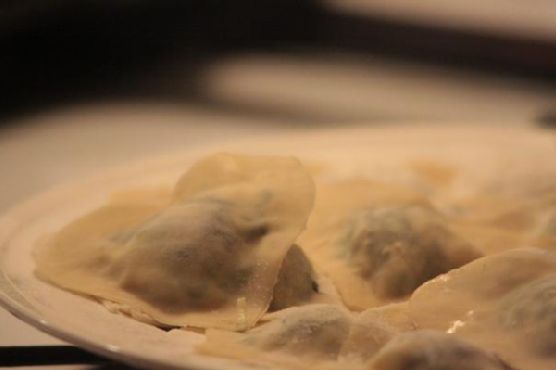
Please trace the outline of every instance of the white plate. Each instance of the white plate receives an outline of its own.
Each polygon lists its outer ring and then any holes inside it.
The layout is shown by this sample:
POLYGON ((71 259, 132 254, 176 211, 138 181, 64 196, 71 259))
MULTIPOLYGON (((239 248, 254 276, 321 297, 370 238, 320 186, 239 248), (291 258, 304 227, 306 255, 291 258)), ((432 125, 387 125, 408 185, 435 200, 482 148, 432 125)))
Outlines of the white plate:
POLYGON ((41 237, 58 229, 76 217, 102 204, 111 192, 132 186, 173 182, 190 164, 203 155, 218 151, 236 151, 245 153, 290 154, 314 160, 321 159, 335 164, 339 174, 366 173, 381 177, 395 175, 395 171, 387 170, 416 159, 438 159, 454 162, 488 178, 487 164, 509 161, 526 163, 543 158, 555 158, 554 136, 545 132, 523 129, 415 129, 398 128, 394 129, 364 129, 297 132, 259 142, 224 144, 172 155, 110 171, 92 178, 54 189, 36 197, 13 209, 0 219, 0 304, 16 316, 43 331, 98 354, 138 366, 174 369, 253 369, 237 362, 206 357, 195 353, 193 347, 203 339, 202 335, 180 330, 167 332, 123 316, 110 313, 105 308, 93 301, 67 292, 38 280, 33 274, 34 264, 31 254, 34 245, 41 237))

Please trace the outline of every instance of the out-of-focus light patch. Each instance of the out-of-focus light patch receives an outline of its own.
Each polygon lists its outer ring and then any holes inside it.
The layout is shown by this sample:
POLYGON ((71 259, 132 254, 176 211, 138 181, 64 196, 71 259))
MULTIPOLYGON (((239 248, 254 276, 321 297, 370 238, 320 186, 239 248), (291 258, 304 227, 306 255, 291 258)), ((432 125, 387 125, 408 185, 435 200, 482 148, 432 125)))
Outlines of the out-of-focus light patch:
POLYGON ((537 82, 513 78, 496 77, 478 72, 451 69, 447 67, 412 64, 375 57, 357 57, 334 54, 330 55, 293 56, 287 55, 247 56, 224 60, 211 66, 204 76, 204 88, 208 96, 225 106, 257 111, 263 113, 280 112, 294 118, 303 118, 308 122, 332 125, 361 124, 383 124, 411 120, 429 124, 437 122, 444 124, 472 122, 490 125, 521 125, 533 122, 540 112, 551 106, 556 99, 556 92, 537 82))
POLYGON ((463 321, 459 320, 454 320, 456 321, 453 321, 450 327, 446 332, 448 334, 452 334, 456 333, 456 331, 466 325, 465 324, 463 321))
POLYGON ((450 276, 446 275, 448 274, 443 274, 438 277, 438 278, 440 281, 445 283, 449 281, 450 280, 450 276))
POLYGON ((434 0, 419 1, 411 0, 325 0, 325 5, 333 10, 351 14, 381 16, 415 23, 479 31, 485 31, 524 38, 528 37, 556 41, 556 3, 552 0, 524 0, 520 1, 494 0, 478 0, 456 1, 434 0))
POLYGON ((116 345, 115 345, 110 344, 106 345, 106 347, 109 351, 114 352, 120 352, 120 347, 116 345))

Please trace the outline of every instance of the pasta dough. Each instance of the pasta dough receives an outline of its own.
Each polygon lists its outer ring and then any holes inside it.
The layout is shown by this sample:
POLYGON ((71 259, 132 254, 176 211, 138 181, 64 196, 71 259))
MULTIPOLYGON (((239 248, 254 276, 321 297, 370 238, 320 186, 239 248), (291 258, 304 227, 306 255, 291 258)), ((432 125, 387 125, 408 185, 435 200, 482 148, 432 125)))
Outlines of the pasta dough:
POLYGON ((385 321, 381 320, 379 316, 374 312, 374 309, 370 309, 361 313, 354 319, 350 328, 349 335, 343 345, 341 353, 341 360, 346 361, 352 364, 351 366, 357 366, 373 357, 389 340, 399 332, 385 321))
MULTIPOLYGON (((145 313, 158 323, 179 326, 215 327, 231 330, 244 330, 254 325, 269 307, 283 261, 298 235, 303 229, 312 207, 314 190, 311 178, 297 159, 286 157, 264 157, 221 154, 202 159, 177 181, 170 203, 153 206, 111 204, 68 225, 36 252, 37 274, 42 278, 69 290, 116 302, 145 313)), ((291 287, 281 288, 286 301, 276 301, 278 307, 290 304, 307 295, 306 285, 297 290, 291 287)))
POLYGON ((208 330, 206 334, 206 341, 197 349, 202 353, 216 356, 232 358, 259 365, 282 365, 291 368, 306 368, 328 362, 332 362, 337 359, 350 332, 351 315, 348 311, 337 305, 323 304, 316 304, 300 307, 290 308, 273 313, 266 318, 270 321, 261 324, 245 333, 234 333, 218 330, 208 330))
POLYGON ((325 366, 332 368, 337 365, 353 368, 360 368, 393 337, 401 331, 382 319, 383 312, 372 309, 355 315, 338 305, 326 304, 313 304, 304 306, 285 309, 267 316, 268 321, 244 333, 234 333, 218 330, 208 330, 206 340, 198 349, 203 353, 223 357, 233 358, 259 365, 277 364, 302 369, 325 366))
POLYGON ((553 168, 538 169, 528 164, 526 173, 506 177, 502 176, 485 188, 478 190, 470 196, 459 201, 452 205, 457 211, 454 215, 457 221, 455 225, 457 231, 468 236, 470 241, 485 254, 498 253, 510 249, 531 245, 555 251, 554 226, 554 210, 556 206, 556 182, 553 168))
POLYGON ((514 290, 501 300, 497 309, 500 313, 500 318, 501 324, 504 328, 521 332, 530 347, 535 351, 547 357, 556 357, 556 270, 555 273, 546 277, 535 280, 514 290))
POLYGON ((463 169, 430 161, 410 161, 408 169, 415 175, 404 177, 403 168, 390 169, 396 176, 377 174, 386 183, 348 176, 341 179, 319 167, 315 207, 312 212, 315 189, 310 175, 296 159, 285 157, 263 157, 221 154, 202 159, 179 179, 172 190, 124 193, 112 197, 108 204, 67 226, 36 251, 37 274, 43 279, 74 292, 95 297, 110 309, 159 326, 199 327, 205 329, 206 341, 199 348, 200 353, 239 360, 250 364, 298 369, 441 370, 509 370, 508 362, 522 370, 552 370, 556 356, 556 272, 554 207, 556 203, 551 181, 538 186, 539 192, 530 195, 531 182, 521 181, 514 192, 510 184, 485 181, 488 186, 476 192, 465 189, 466 198, 454 201, 452 190, 461 189, 469 178, 463 169), (331 280, 343 300, 334 304, 314 304, 325 285, 321 273, 331 280), (514 249, 528 243, 540 248, 514 249))
POLYGON ((442 273, 465 264, 478 256, 472 247, 449 231, 442 223, 440 219, 431 209, 420 206, 390 207, 364 210, 355 216, 344 242, 348 250, 348 260, 357 268, 363 278, 370 281, 375 294, 382 298, 396 298, 406 296, 411 293, 424 282, 442 273))
POLYGON ((378 353, 369 366, 369 370, 446 370, 450 369, 465 370, 513 370, 510 366, 495 355, 480 349, 452 336, 443 333, 431 331, 417 331, 402 334, 394 338, 378 353))
POLYGON ((450 230, 441 216, 419 195, 408 190, 362 180, 352 180, 336 184, 324 185, 318 188, 316 206, 307 229, 300 238, 300 242, 317 265, 332 278, 347 306, 359 310, 379 305, 405 297, 421 284, 439 274, 469 262, 480 255, 472 246, 450 230))
POLYGON ((331 305, 317 305, 293 309, 281 314, 278 318, 249 332, 243 340, 245 344, 257 346, 264 350, 273 351, 285 351, 295 355, 314 356, 334 359, 338 356, 343 344, 349 333, 351 319, 349 314, 339 306, 331 305))
POLYGON ((487 349, 495 351, 520 369, 540 370, 553 368, 554 330, 552 326, 554 303, 552 297, 556 283, 556 257, 549 252, 534 248, 524 248, 511 250, 498 254, 482 258, 425 284, 414 293, 409 302, 409 310, 410 316, 419 328, 430 328, 445 331, 464 338, 487 349))

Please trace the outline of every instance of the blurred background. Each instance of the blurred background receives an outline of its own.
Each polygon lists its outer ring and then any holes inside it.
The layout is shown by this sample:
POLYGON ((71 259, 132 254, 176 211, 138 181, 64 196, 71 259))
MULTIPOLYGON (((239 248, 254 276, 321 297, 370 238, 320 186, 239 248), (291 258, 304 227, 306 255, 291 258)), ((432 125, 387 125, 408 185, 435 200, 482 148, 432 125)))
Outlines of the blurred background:
MULTIPOLYGON (((87 175, 99 169, 166 152, 249 135, 270 135, 298 130, 339 127, 411 125, 535 127, 552 127, 556 121, 556 3, 552 0, 477 0, 457 1, 435 0, 179 0, 3 0, 0 5, 0 170, 3 174, 0 208, 2 212, 30 195, 69 179, 87 175)), ((60 342, 39 333, 1 312, 0 317, 0 346, 56 344, 60 342)))
POLYGON ((556 4, 550 0, 470 0, 463 2, 436 0, 242 0, 228 1, 206 0, 79 0, 17 0, 3 1, 0 7, 0 80, 4 97, 0 100, 0 113, 3 123, 25 115, 60 112, 71 106, 117 104, 168 105, 181 109, 186 106, 223 115, 284 122, 294 126, 312 124, 349 124, 360 121, 433 119, 444 120, 488 119, 498 121, 532 119, 550 112, 556 68, 556 4))

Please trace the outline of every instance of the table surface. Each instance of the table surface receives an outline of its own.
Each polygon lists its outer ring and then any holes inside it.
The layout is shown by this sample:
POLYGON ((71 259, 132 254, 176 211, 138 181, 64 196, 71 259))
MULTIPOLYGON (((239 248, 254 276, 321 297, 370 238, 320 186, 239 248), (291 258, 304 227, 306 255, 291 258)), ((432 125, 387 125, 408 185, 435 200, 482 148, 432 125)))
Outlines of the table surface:
MULTIPOLYGON (((213 66, 207 76, 207 86, 219 104, 219 109, 183 104, 162 105, 110 104, 62 107, 30 117, 14 119, 0 131, 0 170, 4 175, 0 203, 0 211, 4 212, 31 195, 68 180, 86 176, 98 170, 189 147, 253 135, 275 133, 300 128, 394 125, 413 122, 443 124, 535 126, 536 118, 555 108, 556 91, 539 83, 526 80, 486 76, 478 73, 415 65, 378 59, 356 60, 339 56, 326 58, 306 57, 247 56, 226 60, 213 66), (221 107, 234 107, 227 111, 221 107)), ((21 346, 62 345, 61 341, 38 331, 13 317, 6 311, 0 310, 0 347, 21 346)), ((42 366, 46 369, 86 369, 92 365, 42 366)))

